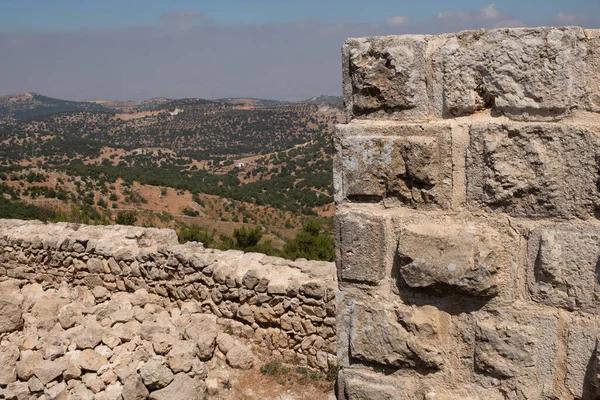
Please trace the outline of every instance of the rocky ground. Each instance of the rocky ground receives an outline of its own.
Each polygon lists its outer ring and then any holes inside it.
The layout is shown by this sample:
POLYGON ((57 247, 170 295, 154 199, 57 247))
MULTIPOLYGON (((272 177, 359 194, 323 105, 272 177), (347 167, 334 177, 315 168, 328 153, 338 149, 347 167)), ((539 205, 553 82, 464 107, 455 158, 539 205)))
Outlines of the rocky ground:
POLYGON ((265 365, 270 362, 241 337, 241 326, 222 323, 216 316, 201 313, 200 303, 193 301, 175 303, 142 289, 132 293, 118 292, 112 293, 100 285, 91 290, 84 286, 70 287, 65 284, 58 289, 45 289, 39 284, 29 284, 15 280, 0 282, 0 399, 60 399, 135 400, 148 398, 157 400, 216 399, 326 399, 332 396, 331 385, 319 374, 307 374, 306 368, 300 369, 300 379, 288 372, 294 367, 284 369, 284 373, 265 373, 265 365))

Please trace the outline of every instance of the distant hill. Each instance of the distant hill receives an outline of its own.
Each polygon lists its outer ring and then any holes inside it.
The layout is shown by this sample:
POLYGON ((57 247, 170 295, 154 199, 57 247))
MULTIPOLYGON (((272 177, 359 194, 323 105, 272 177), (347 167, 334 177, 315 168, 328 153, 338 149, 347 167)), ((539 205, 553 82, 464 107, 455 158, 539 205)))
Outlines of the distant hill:
POLYGON ((343 96, 324 95, 320 95, 301 102, 307 104, 319 105, 324 104, 333 106, 339 108, 343 107, 343 96))
POLYGON ((0 119, 19 119, 27 117, 32 117, 64 112, 85 111, 108 112, 114 112, 114 110, 98 103, 90 102, 81 102, 57 99, 33 93, 16 94, 0 97, 0 119))
POLYGON ((225 98, 214 100, 195 98, 169 99, 162 97, 154 98, 143 101, 123 101, 101 100, 77 101, 65 100, 53 98, 34 93, 29 93, 16 94, 0 97, 0 122, 8 120, 16 120, 29 117, 34 117, 66 112, 102 112, 117 113, 124 112, 128 113, 179 108, 220 106, 269 107, 274 107, 287 104, 329 105, 338 108, 343 108, 343 100, 341 96, 322 95, 298 102, 286 102, 275 100, 247 98, 225 98))
POLYGON ((241 97, 243 98, 225 98, 217 99, 216 101, 227 104, 231 105, 244 106, 266 107, 277 106, 275 105, 285 104, 285 102, 276 100, 265 99, 249 98, 241 97))
POLYGON ((125 112, 129 113, 134 112, 139 112, 155 110, 160 108, 160 106, 173 100, 171 99, 161 97, 140 101, 129 101, 107 100, 89 100, 86 102, 97 104, 109 109, 120 112, 125 112))

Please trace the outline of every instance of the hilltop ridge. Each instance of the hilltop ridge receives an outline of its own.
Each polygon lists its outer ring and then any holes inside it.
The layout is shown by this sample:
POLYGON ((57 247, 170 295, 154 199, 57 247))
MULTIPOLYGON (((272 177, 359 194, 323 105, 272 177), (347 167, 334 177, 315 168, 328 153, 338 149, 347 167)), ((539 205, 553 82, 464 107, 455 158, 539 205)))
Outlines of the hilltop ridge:
POLYGON ((306 104, 319 105, 324 104, 339 108, 343 107, 343 100, 341 96, 319 95, 303 101, 291 102, 269 99, 261 99, 245 97, 235 97, 212 100, 201 98, 186 98, 174 99, 163 97, 156 97, 140 101, 130 101, 95 99, 83 101, 66 100, 55 98, 32 92, 28 92, 0 96, 0 123, 11 120, 68 112, 84 111, 89 112, 126 113, 172 109, 186 105, 215 104, 257 106, 269 107, 287 104, 306 104))

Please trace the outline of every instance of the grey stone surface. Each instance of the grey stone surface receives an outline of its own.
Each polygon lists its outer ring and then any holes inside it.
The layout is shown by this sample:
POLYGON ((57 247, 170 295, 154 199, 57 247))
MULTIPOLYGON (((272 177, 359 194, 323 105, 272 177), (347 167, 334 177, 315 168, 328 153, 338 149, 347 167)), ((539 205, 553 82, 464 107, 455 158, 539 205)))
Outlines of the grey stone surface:
POLYGON ((452 291, 478 296, 495 296, 500 292, 502 280, 498 276, 503 269, 508 271, 512 266, 502 245, 502 234, 487 227, 475 224, 453 223, 447 220, 411 223, 402 226, 398 237, 397 260, 401 279, 411 288, 434 288, 443 292, 452 291))
POLYGON ((454 34, 435 36, 392 36, 349 39, 343 47, 343 78, 344 98, 349 118, 419 120, 434 118, 450 118, 472 113, 488 108, 498 115, 504 115, 515 120, 560 120, 570 115, 574 109, 598 111, 597 84, 593 78, 599 71, 595 55, 598 51, 598 31, 572 27, 555 27, 466 31, 454 34))
POLYGON ((63 371, 65 371, 66 367, 64 363, 56 361, 44 360, 38 363, 33 369, 33 374, 45 385, 58 377, 62 375, 63 371))
POLYGON ((525 124, 517 123, 497 124, 492 123, 472 125, 470 133, 471 139, 467 161, 467 192, 468 202, 471 208, 507 213, 513 216, 524 217, 593 218, 600 203, 600 194, 596 185, 598 179, 597 152, 599 141, 600 126, 553 124, 525 124))
POLYGON ((529 290, 534 300, 541 303, 570 310, 583 310, 596 313, 600 307, 600 301, 598 297, 598 265, 600 258, 600 244, 598 240, 600 229, 592 226, 569 224, 557 224, 537 229, 530 235, 528 243, 527 273, 529 290))
POLYGON ((554 388, 553 383, 556 378, 557 368, 554 362, 557 358, 558 344, 558 319, 555 315, 529 311, 511 311, 505 312, 501 311, 492 315, 483 313, 477 315, 476 320, 475 346, 474 363, 477 372, 490 378, 502 380, 501 387, 510 388, 521 393, 521 398, 542 398, 552 396, 554 388))
POLYGON ((354 213, 342 214, 338 213, 336 217, 336 231, 338 247, 338 256, 336 262, 338 266, 338 273, 341 281, 364 282, 372 284, 377 283, 384 278, 386 270, 384 260, 385 228, 383 219, 354 213))
POLYGON ((234 368, 246 370, 252 368, 254 361, 254 357, 252 351, 247 347, 239 343, 229 350, 226 355, 226 359, 229 365, 234 368))
POLYGON ((155 359, 151 359, 142 366, 139 371, 141 377, 145 385, 151 390, 155 390, 160 389, 170 384, 174 377, 174 375, 169 368, 163 365, 162 361, 155 359))
POLYGON ((431 306, 415 310, 409 308, 387 309, 356 304, 353 308, 350 324, 350 357, 362 362, 401 367, 413 368, 421 370, 440 370, 445 365, 444 344, 444 325, 449 323, 449 317, 431 306))
POLYGON ((19 329, 23 326, 22 311, 22 299, 14 295, 0 291, 0 333, 4 333, 14 331, 19 329))
POLYGON ((566 345, 566 374, 565 385, 567 390, 566 394, 584 399, 588 398, 591 399, 598 396, 598 372, 600 372, 598 361, 598 340, 600 337, 600 322, 596 316, 586 315, 574 319, 568 324, 566 345))
POLYGON ((174 399, 185 400, 204 400, 205 386, 196 380, 183 373, 181 373, 176 375, 171 384, 163 389, 151 392, 149 398, 152 400, 170 400, 174 399))
POLYGON ((13 344, 5 344, 0 346, 0 385, 7 385, 12 383, 17 380, 17 361, 19 358, 19 350, 17 346, 13 344))
POLYGON ((349 370, 345 369, 340 372, 339 379, 337 398, 343 400, 370 400, 374 399, 383 400, 409 399, 407 391, 409 390, 402 381, 391 378, 384 378, 378 375, 372 373, 349 370))
POLYGON ((346 108, 349 115, 361 117, 377 117, 391 115, 397 118, 418 119, 426 119, 428 115, 428 103, 426 87, 427 72, 425 64, 426 50, 427 45, 424 37, 423 36, 379 37, 346 40, 343 51, 344 81, 343 85, 346 108))
POLYGON ((185 332, 186 338, 195 341, 197 345, 197 355, 200 359, 205 360, 211 359, 216 345, 217 331, 217 318, 215 315, 203 314, 195 314, 191 323, 186 327, 185 332))
POLYGON ((390 123, 377 125, 356 123, 348 125, 338 125, 336 134, 340 137, 341 158, 342 190, 342 198, 358 202, 394 199, 407 206, 420 209, 442 208, 446 209, 450 207, 452 188, 452 162, 450 153, 451 129, 449 124, 430 125, 426 124, 407 125, 390 123))
POLYGON ((335 226, 338 274, 342 293, 337 296, 338 355, 340 366, 338 399, 469 400, 596 399, 600 394, 600 369, 598 317, 600 247, 598 218, 600 207, 599 173, 600 123, 600 31, 571 27, 478 30, 435 36, 396 36, 349 39, 343 49, 343 85, 348 124, 336 126, 334 169, 335 226))

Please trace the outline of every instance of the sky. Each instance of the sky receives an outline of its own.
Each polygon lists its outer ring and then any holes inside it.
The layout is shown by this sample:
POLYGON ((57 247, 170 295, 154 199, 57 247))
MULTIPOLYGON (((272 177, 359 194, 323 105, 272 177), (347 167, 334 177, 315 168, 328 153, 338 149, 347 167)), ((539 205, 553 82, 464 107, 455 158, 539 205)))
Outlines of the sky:
POLYGON ((600 29, 600 0, 430 0, 426 1, 384 0, 168 0, 0 0, 0 96, 29 91, 63 99, 82 100, 96 99, 141 100, 156 97, 199 97, 204 98, 249 97, 285 100, 302 100, 321 94, 341 95, 341 46, 347 37, 413 33, 434 34, 480 28, 573 25, 600 29))

